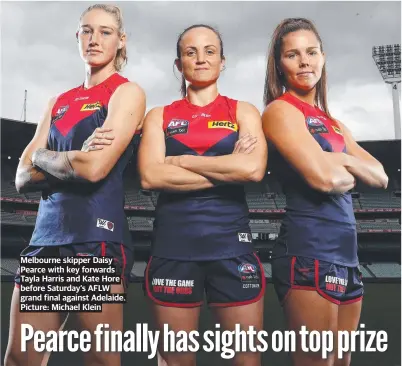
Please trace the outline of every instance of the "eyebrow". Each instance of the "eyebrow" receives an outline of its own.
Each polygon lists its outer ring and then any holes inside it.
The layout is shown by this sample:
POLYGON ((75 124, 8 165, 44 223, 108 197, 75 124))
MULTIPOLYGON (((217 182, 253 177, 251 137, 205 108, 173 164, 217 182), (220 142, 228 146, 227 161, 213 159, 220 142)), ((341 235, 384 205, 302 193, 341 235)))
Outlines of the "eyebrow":
MULTIPOLYGON (((196 47, 194 46, 189 46, 184 49, 188 50, 186 49, 192 49, 196 50, 196 47)), ((204 46, 204 48, 212 47, 217 48, 215 45, 208 45, 204 46)))
MULTIPOLYGON (((99 27, 104 29, 105 28, 109 29, 114 30, 114 28, 110 26, 108 26, 100 25, 99 27)), ((93 28, 93 26, 88 24, 84 24, 79 27, 84 27, 93 28)))
MULTIPOLYGON (((319 49, 321 47, 315 46, 310 46, 312 47, 307 47, 307 50, 315 49, 319 49)), ((290 52, 298 52, 298 49, 292 49, 284 51, 285 53, 290 52)))

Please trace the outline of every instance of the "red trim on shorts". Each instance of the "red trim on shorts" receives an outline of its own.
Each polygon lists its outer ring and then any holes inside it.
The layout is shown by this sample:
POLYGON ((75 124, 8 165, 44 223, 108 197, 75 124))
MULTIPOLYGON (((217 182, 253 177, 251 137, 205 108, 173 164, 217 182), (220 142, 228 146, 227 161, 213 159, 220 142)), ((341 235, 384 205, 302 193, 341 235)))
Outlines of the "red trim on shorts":
POLYGON ((319 260, 315 259, 315 283, 317 292, 324 298, 329 301, 337 305, 340 305, 341 302, 331 297, 322 291, 319 287, 319 260))
POLYGON ((19 289, 20 289, 20 284, 16 283, 15 282, 15 287, 19 289))
POLYGON ((294 280, 294 269, 296 258, 297 257, 293 256, 291 261, 290 274, 290 286, 286 293, 280 304, 282 307, 283 305, 287 299, 290 293, 290 290, 293 288, 297 289, 300 288, 294 285, 293 286, 294 280))
POLYGON ((346 305, 360 301, 363 299, 363 296, 361 296, 355 299, 348 300, 340 303, 340 305, 346 305))
POLYGON ((123 265, 122 273, 121 275, 121 279, 123 283, 123 286, 126 287, 125 278, 125 272, 126 266, 127 260, 126 262, 126 257, 123 244, 120 244, 120 248, 122 253, 123 265))
POLYGON ((106 244, 105 242, 101 242, 101 254, 102 258, 104 256, 106 256, 106 244))
POLYGON ((248 305, 255 302, 259 301, 261 299, 265 292, 266 285, 265 272, 261 262, 260 261, 258 257, 255 253, 253 253, 259 265, 261 274, 261 289, 258 295, 253 299, 239 302, 225 303, 212 303, 208 304, 210 308, 211 307, 231 307, 248 305))
POLYGON ((187 308, 194 307, 198 307, 202 305, 203 304, 202 300, 201 302, 193 303, 176 303, 172 302, 172 303, 161 301, 155 298, 150 290, 149 285, 149 270, 153 257, 151 256, 147 265, 145 273, 145 285, 147 294, 150 299, 157 304, 162 306, 171 307, 187 308))

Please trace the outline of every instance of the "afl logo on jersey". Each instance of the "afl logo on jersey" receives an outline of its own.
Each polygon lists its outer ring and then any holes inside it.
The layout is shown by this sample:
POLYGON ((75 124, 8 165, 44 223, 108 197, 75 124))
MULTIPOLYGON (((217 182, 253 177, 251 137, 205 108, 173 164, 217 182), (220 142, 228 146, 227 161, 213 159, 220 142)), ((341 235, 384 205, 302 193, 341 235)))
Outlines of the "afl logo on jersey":
POLYGON ((85 104, 82 106, 81 111, 88 111, 97 110, 101 109, 102 106, 100 102, 98 101, 94 103, 85 104))
POLYGON ((176 119, 172 119, 169 123, 166 130, 166 137, 170 137, 177 134, 184 134, 188 133, 189 124, 189 120, 176 119))
POLYGON ((51 122, 52 123, 60 119, 64 116, 67 111, 69 107, 69 105, 65 105, 67 106, 62 106, 57 109, 55 116, 52 117, 51 122))
POLYGON ((252 274, 257 272, 256 266, 252 264, 248 263, 243 263, 238 266, 238 270, 240 273, 247 274, 252 274))
POLYGON ((311 134, 324 133, 328 133, 328 129, 327 128, 321 120, 315 117, 307 117, 306 120, 309 131, 311 134))
POLYGON ((228 129, 234 131, 238 131, 238 125, 235 123, 228 121, 209 121, 208 124, 208 128, 223 128, 228 129))

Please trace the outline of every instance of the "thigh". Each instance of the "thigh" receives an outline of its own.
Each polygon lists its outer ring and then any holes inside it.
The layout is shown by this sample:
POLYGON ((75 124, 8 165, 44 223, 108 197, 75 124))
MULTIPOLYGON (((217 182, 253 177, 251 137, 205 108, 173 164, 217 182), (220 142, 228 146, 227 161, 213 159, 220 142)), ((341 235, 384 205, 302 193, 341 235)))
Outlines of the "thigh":
POLYGON ((49 312, 20 312, 20 289, 16 286, 13 293, 11 302, 9 336, 7 348, 5 354, 5 366, 12 366, 16 365, 21 366, 45 366, 51 353, 45 352, 40 353, 35 351, 33 341, 29 341, 26 346, 27 352, 21 352, 21 324, 28 324, 32 326, 35 332, 39 330, 44 332, 53 331, 58 331, 63 329, 67 317, 67 313, 49 312))
MULTIPOLYGON (((263 324, 264 290, 265 292, 265 277, 264 270, 256 254, 252 253, 234 258, 216 261, 209 264, 206 270, 207 274, 206 286, 207 294, 207 299, 217 321, 221 326, 221 331, 227 330, 232 331, 236 331, 244 337, 249 337, 244 333, 253 328, 257 332, 262 330, 263 324)), ((235 343, 230 347, 234 352, 234 357, 226 363, 238 366, 243 365, 257 366, 261 364, 261 358, 260 345, 256 336, 251 340, 248 338, 239 344, 236 352, 235 343), (241 349, 242 344, 249 345, 248 349, 241 349)))
MULTIPOLYGON (((363 290, 362 275, 358 267, 348 269, 349 273, 348 282, 344 300, 339 307, 338 316, 338 330, 351 332, 352 331, 357 330, 360 318, 361 310, 362 306, 363 290)), ((349 366, 351 361, 351 352, 343 354, 342 359, 336 359, 335 364, 337 366, 349 366)))
MULTIPOLYGON (((178 343, 178 340, 188 337, 191 331, 197 331, 198 329, 200 311, 200 307, 182 308, 159 305, 155 303, 152 303, 152 307, 154 318, 155 328, 160 331, 158 350, 160 355, 158 355, 158 365, 161 366, 167 364, 170 366, 192 366, 196 365, 196 352, 177 352, 178 350, 170 348, 178 343), (178 338, 174 338, 176 334, 178 338), (178 333, 182 331, 183 333, 178 333)), ((186 344, 190 346, 193 344, 188 338, 186 344)), ((197 342, 200 343, 202 339, 196 338, 197 342)))
MULTIPOLYGON (((333 360, 334 354, 332 353, 326 360, 322 359, 321 349, 316 353, 303 351, 301 347, 301 339, 299 332, 304 325, 309 332, 314 330, 320 333, 324 331, 331 331, 334 335, 337 329, 338 305, 321 296, 318 292, 299 289, 291 289, 283 306, 288 329, 293 330, 296 335, 296 352, 292 352, 293 366, 326 366, 333 365, 333 360)), ((305 346, 309 347, 308 337, 305 346)))
MULTIPOLYGON (((75 314, 77 318, 78 323, 81 330, 86 330, 94 335, 95 330, 102 331, 119 331, 123 332, 123 304, 102 304, 102 311, 98 313, 92 312, 80 312, 75 314), (101 328, 99 324, 104 324, 101 328)), ((96 351, 96 336, 92 336, 92 342, 90 352, 83 353, 86 366, 113 366, 120 365, 121 361, 120 352, 115 352, 109 351, 112 343, 110 337, 107 339, 101 336, 98 338, 101 342, 101 348, 99 352, 96 351), (107 349, 105 342, 107 341, 107 349)), ((124 293, 124 287, 122 283, 118 285, 111 285, 111 293, 124 293)))

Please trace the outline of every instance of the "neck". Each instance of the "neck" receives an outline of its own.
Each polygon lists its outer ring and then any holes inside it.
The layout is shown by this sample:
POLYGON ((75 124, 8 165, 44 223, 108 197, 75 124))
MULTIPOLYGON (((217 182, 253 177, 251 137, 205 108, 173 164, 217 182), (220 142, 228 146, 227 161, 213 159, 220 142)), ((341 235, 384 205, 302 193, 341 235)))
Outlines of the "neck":
POLYGON ((190 85, 187 89, 187 96, 186 96, 190 103, 201 107, 209 104, 214 101, 217 97, 219 93, 217 87, 217 83, 214 83, 206 87, 195 87, 194 85, 190 85))
POLYGON ((101 83, 109 77, 116 72, 112 61, 110 64, 99 67, 92 67, 86 64, 86 68, 85 73, 86 71, 84 86, 87 89, 91 88, 101 83))
POLYGON ((292 95, 296 97, 306 103, 311 104, 309 105, 315 106, 316 89, 315 87, 312 89, 307 91, 303 90, 295 89, 288 89, 288 92, 292 95))

